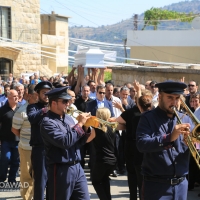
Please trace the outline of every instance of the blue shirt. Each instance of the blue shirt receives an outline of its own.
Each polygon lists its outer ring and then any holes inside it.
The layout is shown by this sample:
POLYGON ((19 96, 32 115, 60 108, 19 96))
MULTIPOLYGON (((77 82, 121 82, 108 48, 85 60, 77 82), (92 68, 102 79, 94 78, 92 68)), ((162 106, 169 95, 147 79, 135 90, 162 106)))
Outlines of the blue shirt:
POLYGON ((1 106, 2 108, 3 104, 4 106, 7 101, 7 96, 6 98, 5 94, 1 94, 3 95, 0 95, 0 108, 1 106))
POLYGON ((103 108, 104 106, 104 100, 100 101, 97 99, 96 98, 97 104, 98 109, 99 108, 103 108))
MULTIPOLYGON (((31 84, 35 84, 35 80, 33 80, 35 79, 31 80, 31 84)), ((38 79, 38 83, 42 82, 40 81, 42 80, 38 79)))
POLYGON ((18 104, 19 107, 26 104, 26 100, 23 99, 20 103, 19 101, 18 104))
POLYGON ((62 163, 68 163, 74 161, 81 161, 80 148, 85 143, 88 137, 82 129, 82 128, 77 125, 73 126, 74 122, 68 115, 64 115, 62 119, 59 115, 51 111, 49 111, 42 121, 40 128, 43 140, 45 145, 45 149, 47 161, 47 164, 62 163))
MULTIPOLYGON (((137 147, 139 151, 144 153, 143 161, 142 166, 142 174, 146 176, 174 177, 180 177, 184 176, 188 174, 189 162, 189 157, 190 153, 188 148, 185 144, 183 140, 183 135, 180 135, 174 142, 170 142, 170 137, 173 130, 177 122, 177 117, 169 118, 166 113, 166 112, 158 107, 156 109, 147 112, 142 115, 138 125, 136 133, 137 139, 137 147)), ((189 123, 191 126, 191 131, 194 126, 190 118, 186 115, 179 113, 182 123, 189 123)))

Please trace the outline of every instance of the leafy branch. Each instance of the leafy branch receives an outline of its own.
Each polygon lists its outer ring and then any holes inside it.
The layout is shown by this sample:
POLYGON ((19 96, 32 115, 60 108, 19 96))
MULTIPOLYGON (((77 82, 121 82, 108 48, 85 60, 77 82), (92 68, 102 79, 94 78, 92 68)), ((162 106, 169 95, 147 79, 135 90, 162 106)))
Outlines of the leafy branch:
POLYGON ((157 26, 161 23, 159 20, 173 20, 183 22, 190 22, 195 18, 194 13, 190 12, 189 14, 185 13, 176 12, 176 11, 163 10, 160 8, 153 8, 153 7, 149 10, 145 11, 144 16, 145 23, 143 29, 142 29, 143 31, 146 27, 146 26, 150 25, 154 26, 154 30, 157 30, 157 26))

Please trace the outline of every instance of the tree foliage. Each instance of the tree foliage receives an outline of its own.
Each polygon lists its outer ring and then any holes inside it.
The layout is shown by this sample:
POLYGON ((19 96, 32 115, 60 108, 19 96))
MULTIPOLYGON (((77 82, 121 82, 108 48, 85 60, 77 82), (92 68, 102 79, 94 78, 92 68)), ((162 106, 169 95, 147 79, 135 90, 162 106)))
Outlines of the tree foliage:
POLYGON ((161 21, 158 20, 173 20, 183 22, 191 22, 194 18, 194 13, 190 12, 189 14, 185 13, 175 12, 177 11, 164 10, 160 8, 152 8, 149 10, 145 11, 144 16, 145 23, 143 29, 141 30, 144 30, 146 26, 150 25, 154 26, 154 30, 157 30, 157 26, 159 25, 161 21))

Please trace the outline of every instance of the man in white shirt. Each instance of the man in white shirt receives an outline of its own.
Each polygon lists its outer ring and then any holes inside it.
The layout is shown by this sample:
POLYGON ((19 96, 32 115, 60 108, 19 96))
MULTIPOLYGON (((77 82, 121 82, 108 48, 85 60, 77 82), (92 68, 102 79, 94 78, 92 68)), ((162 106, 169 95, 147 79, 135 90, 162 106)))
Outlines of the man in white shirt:
POLYGON ((96 83, 93 81, 89 81, 88 84, 90 88, 90 92, 89 97, 94 100, 95 98, 96 100, 96 83))
POLYGON ((153 102, 158 102, 158 94, 159 96, 158 88, 157 88, 154 86, 158 83, 156 81, 152 81, 150 84, 150 88, 153 95, 152 103, 153 102))
POLYGON ((200 119, 200 96, 197 92, 197 94, 193 94, 190 98, 192 98, 190 100, 192 103, 193 107, 195 111, 194 112, 195 117, 196 116, 199 121, 200 119))
POLYGON ((28 90, 28 102, 27 102, 18 109, 14 115, 12 123, 12 131, 15 135, 20 137, 19 146, 18 144, 18 149, 20 156, 20 167, 21 171, 20 178, 20 182, 22 186, 20 189, 21 196, 25 199, 31 199, 33 196, 33 180, 31 176, 30 175, 31 167, 32 169, 31 162, 31 152, 32 148, 29 143, 30 142, 31 130, 31 126, 29 121, 27 115, 26 111, 28 104, 32 104, 37 102, 38 97, 36 92, 34 90, 35 85, 31 85, 28 90), (28 182, 28 185, 24 185, 27 184, 28 182))
MULTIPOLYGON (((111 83, 107 83, 106 85, 106 89, 105 92, 106 92, 105 96, 107 100, 112 102, 112 104, 115 103, 113 104, 117 103, 121 104, 121 100, 118 98, 114 96, 113 97, 113 92, 114 88, 112 84, 111 83)), ((116 118, 120 116, 122 112, 121 111, 119 108, 114 107, 114 104, 113 107, 113 111, 116 118)))
MULTIPOLYGON (((73 110, 77 110, 77 108, 74 104, 74 103, 76 99, 74 91, 70 90, 67 91, 67 92, 71 97, 71 99, 69 101, 69 107, 73 108, 73 110)), ((73 112, 71 116, 75 124, 78 123, 78 122, 76 118, 76 116, 77 118, 79 114, 75 112, 74 113, 73 112)))

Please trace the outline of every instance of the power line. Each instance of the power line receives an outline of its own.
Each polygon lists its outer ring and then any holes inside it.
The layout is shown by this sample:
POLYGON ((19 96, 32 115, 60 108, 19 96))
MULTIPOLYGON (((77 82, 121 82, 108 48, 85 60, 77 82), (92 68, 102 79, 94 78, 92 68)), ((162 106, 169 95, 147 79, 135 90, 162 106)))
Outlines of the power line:
POLYGON ((77 13, 63 4, 56 0, 55 0, 57 3, 63 6, 72 12, 81 17, 94 24, 98 26, 99 26, 99 25, 92 21, 77 13))
MULTIPOLYGON (((85 10, 91 10, 92 8, 92 12, 94 9, 93 8, 96 8, 95 12, 100 12, 98 11, 103 12, 107 13, 106 14, 116 15, 119 13, 114 13, 109 11, 103 10, 98 7, 99 8, 95 7, 91 6, 93 5, 88 4, 85 2, 84 1, 84 5, 89 5, 85 7, 80 6, 79 4, 75 4, 74 0, 73 2, 68 2, 70 1, 66 2, 69 4, 71 3, 73 7, 74 6, 76 9, 77 11, 77 8, 81 8, 85 10), (89 8, 90 6, 91 8, 89 8)), ((58 7, 61 8, 63 7, 58 7)), ((79 2, 80 4, 80 1, 79 2)))

